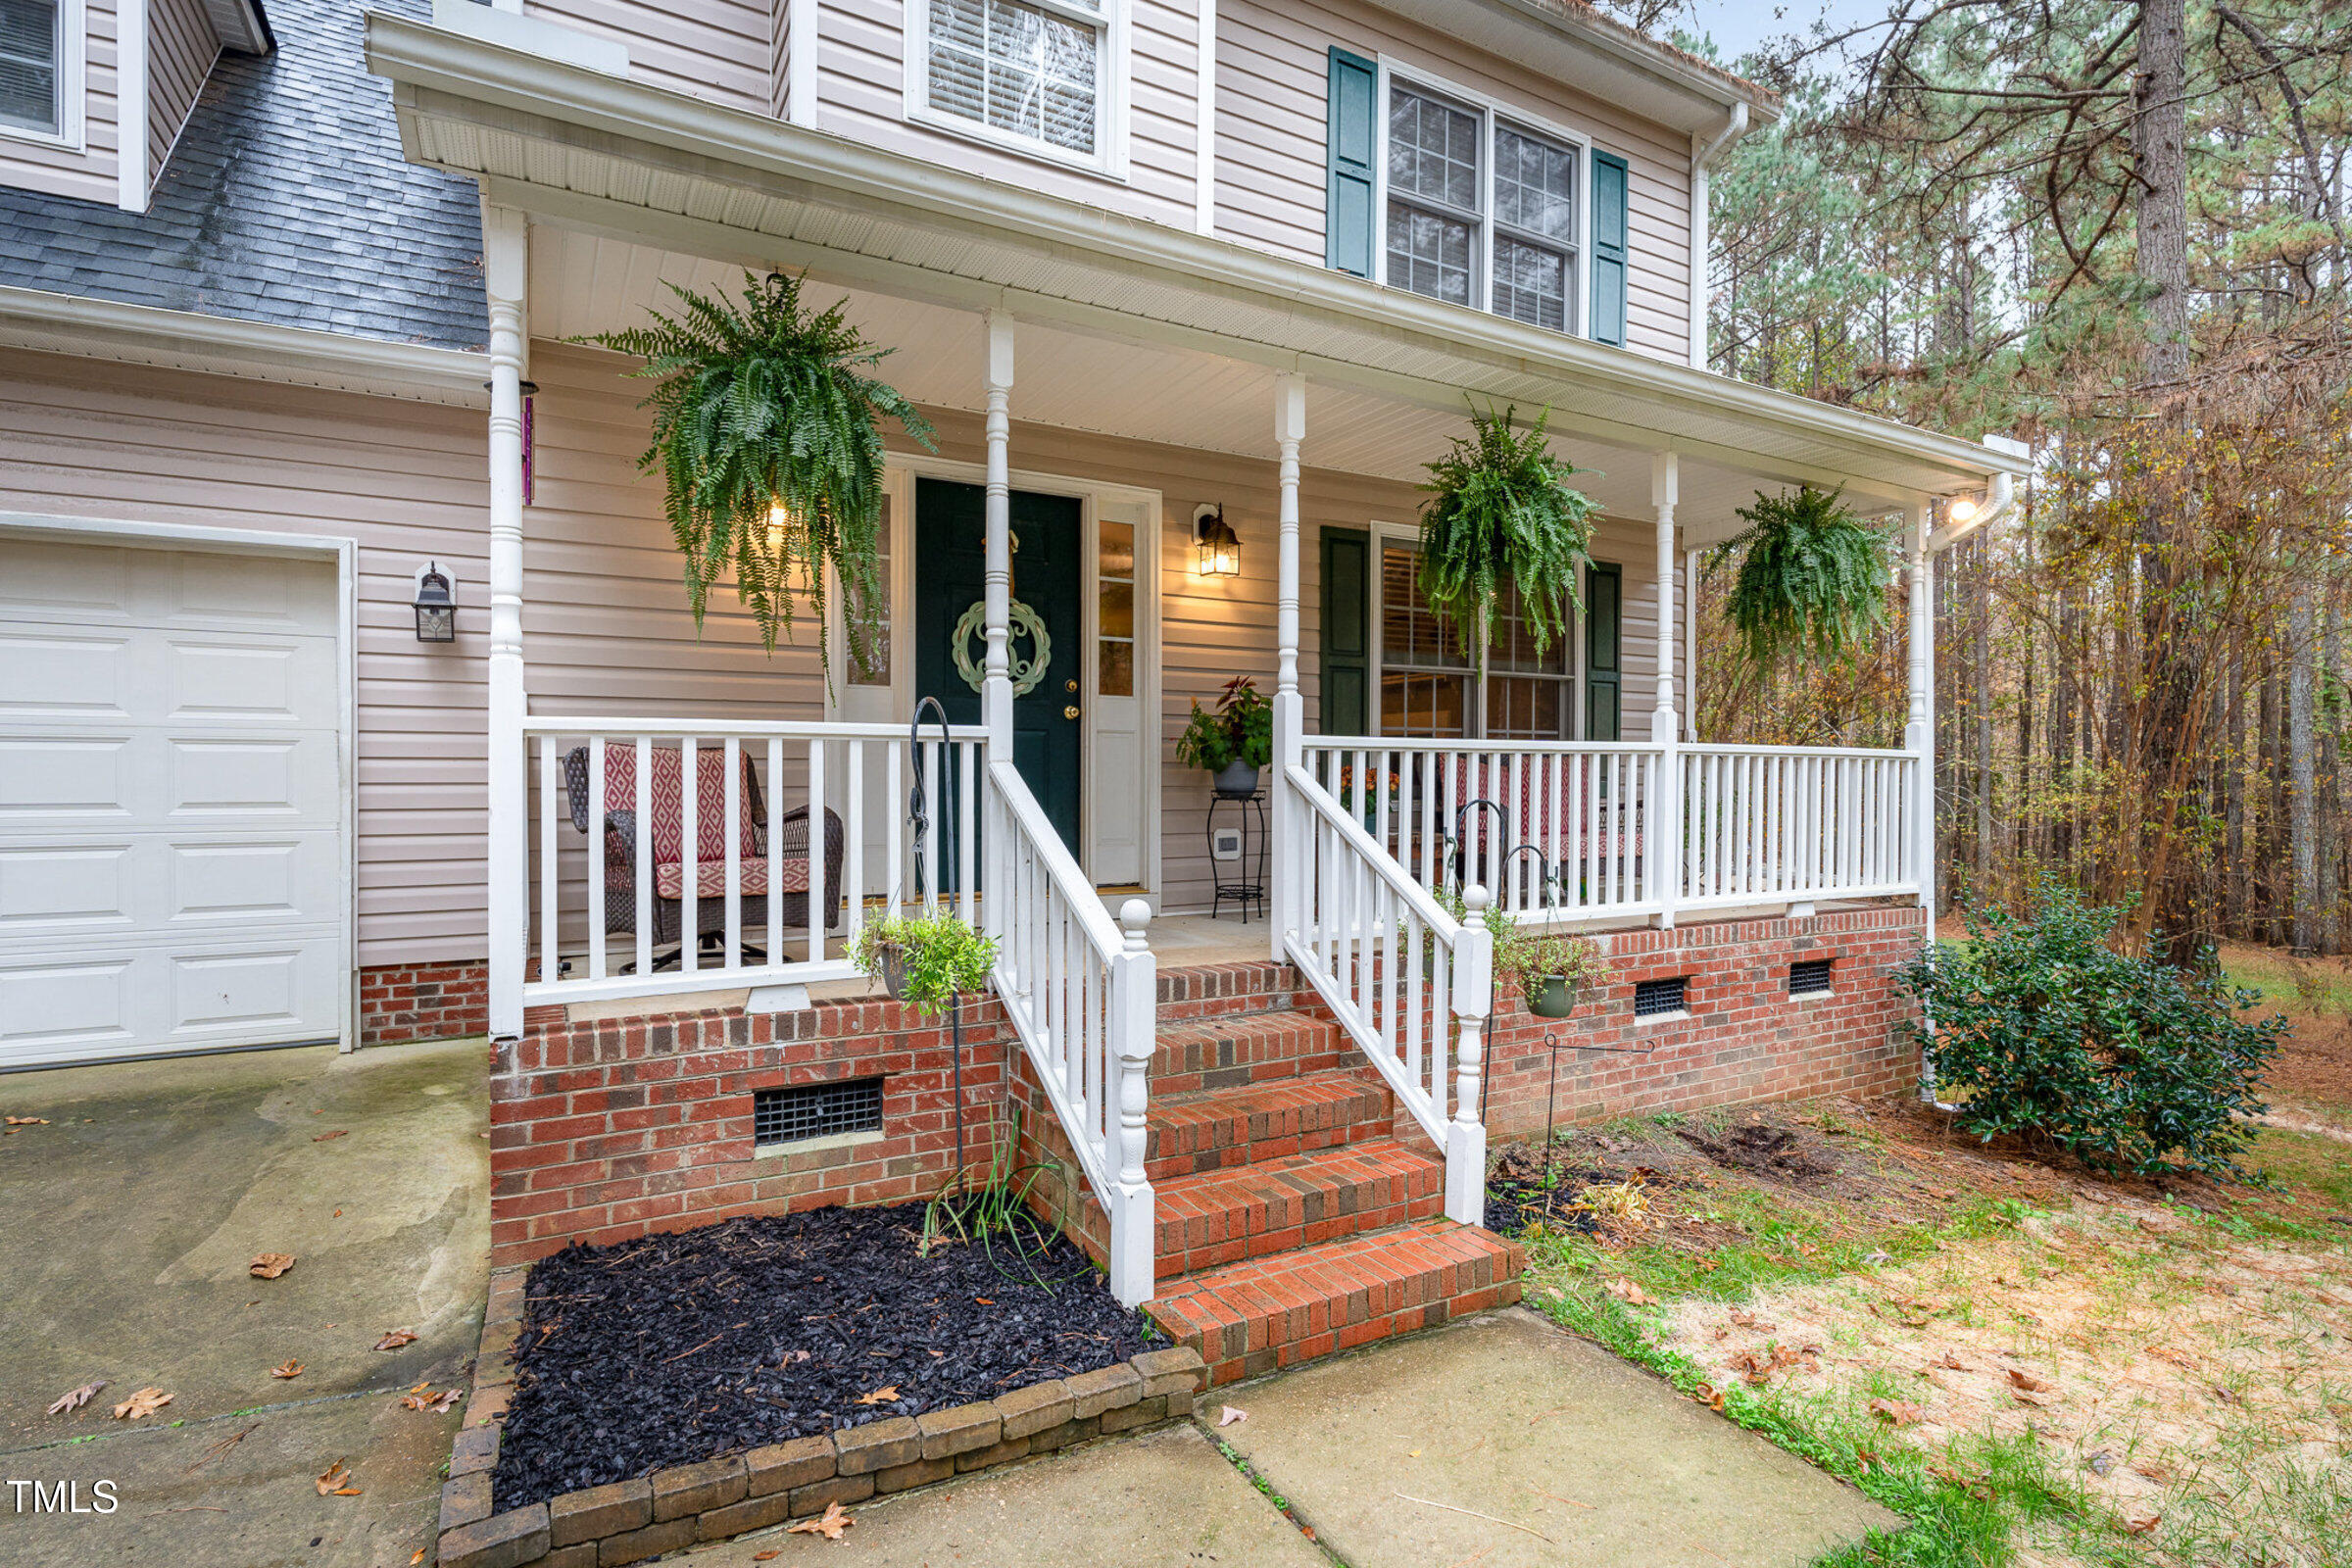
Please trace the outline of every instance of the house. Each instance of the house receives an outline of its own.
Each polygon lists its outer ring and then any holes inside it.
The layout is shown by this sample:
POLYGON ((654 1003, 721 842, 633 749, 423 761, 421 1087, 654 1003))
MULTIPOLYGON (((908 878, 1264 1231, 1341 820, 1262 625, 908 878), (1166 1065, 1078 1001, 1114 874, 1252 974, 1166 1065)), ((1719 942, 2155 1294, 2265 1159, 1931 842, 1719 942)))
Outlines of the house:
POLYGON ((0 1066, 305 1042, 493 1035, 497 1259, 777 1205, 912 1198, 1013 1127, 1123 1299, 1148 1301, 1226 1378, 1514 1296, 1516 1251, 1480 1228, 1486 1142, 1572 1115, 1900 1086, 1913 1077, 1889 974, 1919 944, 1932 850, 1927 582, 1934 553, 2005 502, 2012 460, 1987 448, 1732 381, 1704 369, 1707 167, 1776 109, 1756 87, 1565 0, 26 0, 0 120, 0 1066), (878 659, 824 666, 807 634, 768 653, 723 588, 698 628, 681 588, 628 362, 577 340, 775 269, 840 299, 939 430, 936 452, 892 437, 878 659), (1830 484, 1904 527, 1913 611, 1909 738, 1896 752, 1720 746, 1689 728, 1690 568, 1755 490, 1830 484), (1421 466, 1465 427, 1466 398, 1542 407, 1605 514, 1576 634, 1541 654, 1508 623, 1480 672, 1411 591, 1421 466), (1002 941, 995 990, 967 1005, 960 1037, 864 991, 842 948, 860 921, 941 895, 1002 941), (1567 1023, 1534 1019, 1491 977, 1487 903, 1605 935, 1615 979, 1567 1023), (1277 755, 1257 800, 1221 803, 1169 746, 1188 710, 1242 673, 1274 697, 1277 755))

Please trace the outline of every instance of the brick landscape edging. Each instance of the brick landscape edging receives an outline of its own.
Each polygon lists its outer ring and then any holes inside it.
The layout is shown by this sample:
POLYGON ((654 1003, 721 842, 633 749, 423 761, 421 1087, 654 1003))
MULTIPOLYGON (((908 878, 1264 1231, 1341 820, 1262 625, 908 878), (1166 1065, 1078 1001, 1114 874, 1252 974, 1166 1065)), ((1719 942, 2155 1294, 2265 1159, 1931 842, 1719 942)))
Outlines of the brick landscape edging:
POLYGON ((492 1514, 491 1481, 514 1375, 514 1345, 520 1332, 526 1270, 515 1266, 494 1272, 471 1399, 455 1445, 441 1502, 437 1560, 442 1568, 612 1568, 704 1542, 714 1542, 861 1501, 1106 1436, 1189 1418, 1207 1379, 1204 1364, 1190 1348, 1159 1348, 1089 1373, 1033 1385, 988 1400, 911 1417, 893 1417, 563 1494, 547 1502, 492 1514))

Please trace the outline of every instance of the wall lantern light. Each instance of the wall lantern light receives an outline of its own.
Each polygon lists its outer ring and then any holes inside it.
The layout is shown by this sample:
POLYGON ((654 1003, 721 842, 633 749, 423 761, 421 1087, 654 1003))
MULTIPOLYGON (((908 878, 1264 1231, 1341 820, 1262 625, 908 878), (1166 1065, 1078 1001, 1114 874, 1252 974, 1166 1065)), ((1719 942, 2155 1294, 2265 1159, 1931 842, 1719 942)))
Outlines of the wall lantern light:
POLYGON ((455 641, 455 603, 453 578, 433 561, 416 570, 414 602, 416 639, 422 643, 451 643, 455 641))
POLYGON ((1963 496, 1950 500, 1945 508, 1947 520, 1959 524, 1968 523, 1977 516, 1980 509, 1979 503, 1973 498, 1963 496))
POLYGON ((1240 550, 1238 538, 1223 518, 1221 504, 1204 504, 1196 510, 1194 520, 1197 546, 1197 573, 1201 576, 1237 576, 1240 570, 1240 550))

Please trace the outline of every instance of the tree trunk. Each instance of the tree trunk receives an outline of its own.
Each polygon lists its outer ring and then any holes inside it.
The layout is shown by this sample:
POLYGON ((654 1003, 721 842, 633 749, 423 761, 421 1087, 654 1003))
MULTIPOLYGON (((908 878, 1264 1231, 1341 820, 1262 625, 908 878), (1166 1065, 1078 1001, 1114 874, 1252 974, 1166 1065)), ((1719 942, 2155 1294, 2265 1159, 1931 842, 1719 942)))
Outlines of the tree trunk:
POLYGON ((1974 880, 1981 897, 1991 883, 1993 859, 1992 677, 1990 649, 1989 542, 1984 529, 1979 531, 1972 546, 1969 589, 1972 678, 1971 703, 1974 808, 1974 880))
POLYGON ((2298 574, 2289 612, 2287 696, 2289 783, 2289 835, 2292 869, 2291 943, 2296 954, 2316 953, 2320 934, 2320 892, 2314 714, 2316 645, 2312 592, 2308 577, 2298 574))

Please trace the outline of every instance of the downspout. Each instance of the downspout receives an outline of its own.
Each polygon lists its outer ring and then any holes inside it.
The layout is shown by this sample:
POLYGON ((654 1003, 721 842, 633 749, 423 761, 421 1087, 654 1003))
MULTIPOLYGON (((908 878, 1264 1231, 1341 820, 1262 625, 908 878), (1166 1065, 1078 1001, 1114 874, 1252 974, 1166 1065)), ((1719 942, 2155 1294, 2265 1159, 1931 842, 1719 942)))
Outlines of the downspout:
POLYGON ((1690 249, 1689 298, 1689 364, 1695 369, 1707 368, 1707 291, 1709 245, 1709 170, 1717 157, 1746 132, 1749 124, 1749 108, 1743 101, 1733 105, 1721 129, 1700 148, 1694 132, 1690 186, 1690 249))

